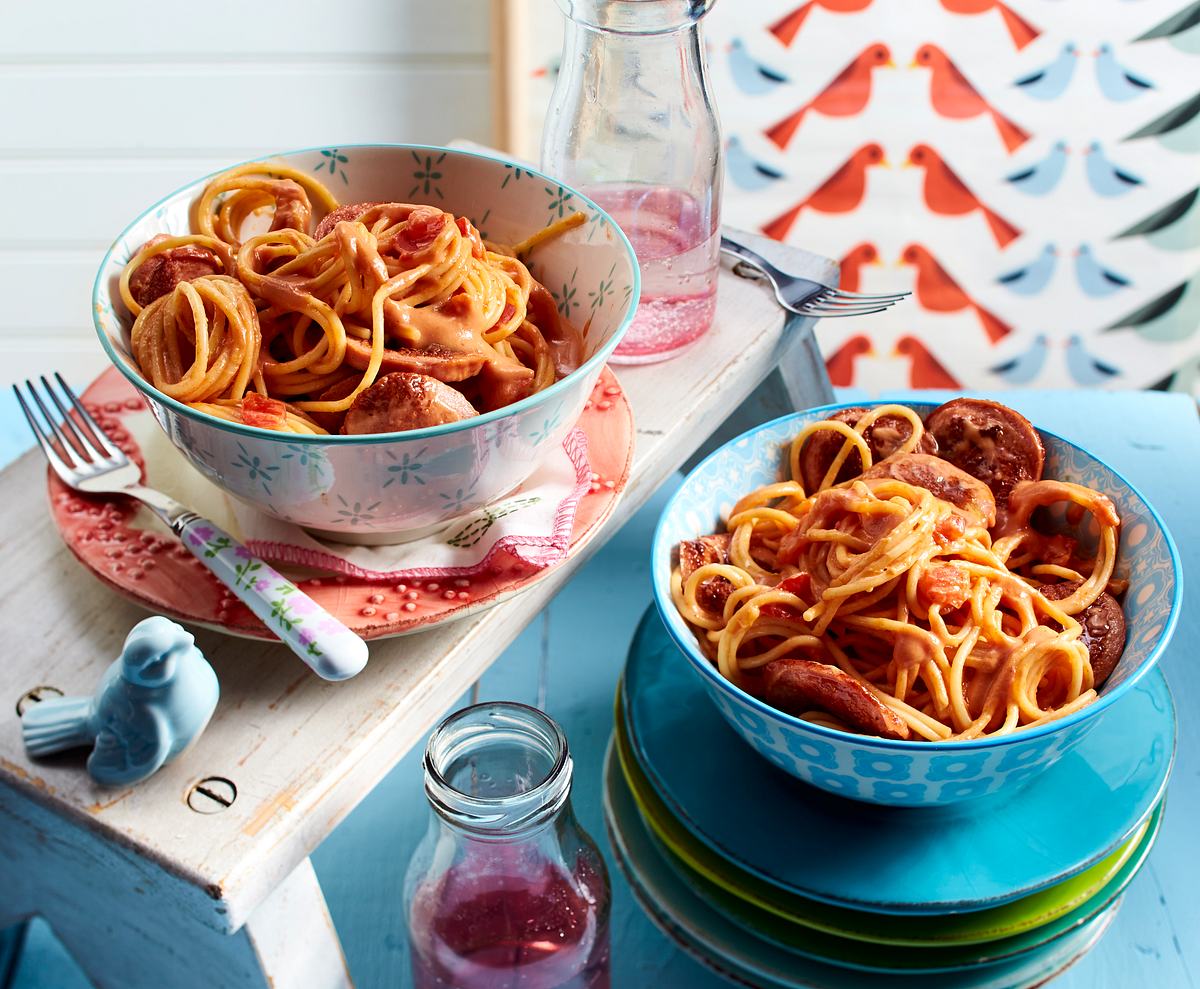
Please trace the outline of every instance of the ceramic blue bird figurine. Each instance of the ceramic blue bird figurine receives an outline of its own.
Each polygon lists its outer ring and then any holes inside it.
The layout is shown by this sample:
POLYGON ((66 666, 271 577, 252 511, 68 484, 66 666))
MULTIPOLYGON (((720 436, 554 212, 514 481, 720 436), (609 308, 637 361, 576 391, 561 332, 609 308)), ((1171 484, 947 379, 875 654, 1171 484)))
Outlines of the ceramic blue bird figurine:
POLYGON ((1052 191, 1058 184, 1061 179, 1065 169, 1068 151, 1066 143, 1060 140, 1055 143, 1048 155, 1036 163, 1006 176, 1006 180, 1023 192, 1032 195, 1045 195, 1052 191))
POLYGON ((1048 351, 1048 337, 1044 334, 1038 334, 1033 343, 1026 351, 1005 362, 991 368, 992 373, 1004 378, 1008 382, 1015 385, 1026 385, 1036 379, 1045 363, 1048 351))
POLYGON ((1127 328, 1135 330, 1143 339, 1158 343, 1169 343, 1178 342, 1193 336, 1200 327, 1200 272, 1188 280, 1161 294, 1137 310, 1105 328, 1105 332, 1127 328))
POLYGON ((1135 175, 1120 168, 1106 157, 1099 142, 1093 141, 1085 150, 1087 179, 1094 192, 1103 197, 1114 197, 1123 195, 1142 184, 1143 180, 1135 175))
POLYGON ((1097 261, 1089 245, 1085 243, 1080 245, 1075 252, 1075 272, 1078 283, 1082 291, 1090 297, 1102 297, 1110 295, 1131 284, 1130 279, 1106 268, 1097 261))
POLYGON ((1046 244, 1034 260, 1026 265, 998 276, 997 281, 1011 291, 1021 295, 1031 296, 1040 293, 1050 281, 1057 266, 1057 250, 1053 244, 1046 244))
POLYGON ((736 134, 728 139, 726 145, 725 166, 726 174, 735 185, 742 189, 753 191, 762 189, 783 177, 783 173, 764 164, 752 157, 745 148, 736 134))
POLYGON ((1134 98, 1155 87, 1151 81, 1128 70, 1118 63, 1111 45, 1104 43, 1096 51, 1096 76, 1099 87, 1103 95, 1111 101, 1125 101, 1134 98))
POLYGON ((728 57, 730 73, 735 83, 742 92, 751 95, 756 95, 768 92, 776 87, 789 81, 787 76, 760 63, 748 52, 742 39, 736 37, 730 42, 728 57))
POLYGON ((90 775, 103 786, 123 786, 142 781, 187 749, 204 730, 216 706, 219 694, 217 676, 186 630, 163 616, 155 616, 138 623, 126 638, 121 656, 106 670, 94 697, 66 697, 45 700, 27 709, 21 718, 24 743, 30 756, 39 757, 70 748, 95 744, 86 764, 90 775))
POLYGON ((1062 95, 1072 78, 1077 64, 1079 52, 1075 44, 1068 42, 1053 61, 1038 70, 1016 79, 1014 84, 1031 97, 1045 101, 1053 100, 1062 95))
POLYGON ((1117 368, 1092 356, 1085 349, 1080 334, 1074 334, 1068 339, 1066 358, 1068 370, 1074 380, 1081 386, 1092 386, 1106 382, 1120 373, 1117 368))

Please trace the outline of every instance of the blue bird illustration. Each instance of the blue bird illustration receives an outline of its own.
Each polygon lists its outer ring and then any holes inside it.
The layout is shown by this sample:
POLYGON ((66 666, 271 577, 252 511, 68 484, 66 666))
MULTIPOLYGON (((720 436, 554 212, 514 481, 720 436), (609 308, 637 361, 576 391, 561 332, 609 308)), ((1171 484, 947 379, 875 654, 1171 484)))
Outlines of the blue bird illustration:
POLYGON ((1005 378, 1007 382, 1016 385, 1026 385, 1035 380, 1045 363, 1049 349, 1048 338, 1044 333, 1039 333, 1029 348, 1009 360, 991 368, 992 373, 1005 378))
POLYGON ((1096 76, 1099 87, 1103 95, 1111 101, 1128 101, 1155 87, 1151 81, 1128 70, 1117 61, 1111 45, 1104 43, 1096 51, 1096 76))
POLYGON ((1200 271, 1188 281, 1183 282, 1158 296, 1140 308, 1105 328, 1105 332, 1131 328, 1143 339, 1158 343, 1178 342, 1193 336, 1200 327, 1200 271))
POLYGON ((736 186, 746 190, 760 190, 783 177, 783 173, 766 165, 752 157, 742 144, 740 139, 736 134, 727 140, 725 160, 726 173, 736 186))
POLYGON ((1110 295, 1131 284, 1130 279, 1104 267, 1096 258, 1089 245, 1085 243, 1080 245, 1075 253, 1075 272, 1078 283, 1082 291, 1090 297, 1102 297, 1110 295))
POLYGON ((1062 94, 1072 79, 1080 52, 1075 44, 1068 42, 1053 61, 1039 69, 1015 80, 1014 85, 1033 98, 1045 101, 1054 100, 1062 94))
POLYGON ((758 62, 748 51, 741 38, 735 38, 730 42, 728 57, 730 72, 735 83, 742 92, 751 95, 756 95, 768 92, 776 87, 789 81, 787 76, 758 62))
POLYGON ((1112 197, 1124 195, 1144 182, 1141 178, 1119 167, 1106 157, 1099 142, 1094 141, 1085 149, 1086 163, 1086 174, 1090 186, 1099 196, 1112 197))
POLYGON ((1088 353, 1079 334, 1073 334, 1068 341, 1066 351, 1066 358, 1068 370, 1074 380, 1081 386, 1092 386, 1104 383, 1120 373, 1118 369, 1088 353))
POLYGON ((217 704, 219 689, 216 674, 185 629, 164 617, 155 616, 138 623, 127 636, 121 656, 105 671, 94 697, 66 697, 45 700, 27 709, 22 717, 22 735, 29 755, 35 757, 90 744, 94 746, 87 762, 88 773, 103 786, 123 786, 142 781, 187 749, 205 728, 217 704))
POLYGON ((1171 251, 1186 251, 1200 246, 1200 187, 1197 187, 1117 235, 1115 239, 1144 236, 1148 242, 1161 249, 1171 251))
POLYGON ((1030 296, 1038 294, 1049 282, 1057 266, 1057 251, 1054 245, 1048 243, 1031 263, 1000 275, 997 279, 998 282, 1017 294, 1030 296))
POLYGON ((1023 192, 1032 195, 1046 195, 1056 187, 1061 179, 1065 169, 1068 152, 1066 143, 1060 140, 1055 143, 1048 155, 1038 162, 1006 176, 1006 180, 1023 192))

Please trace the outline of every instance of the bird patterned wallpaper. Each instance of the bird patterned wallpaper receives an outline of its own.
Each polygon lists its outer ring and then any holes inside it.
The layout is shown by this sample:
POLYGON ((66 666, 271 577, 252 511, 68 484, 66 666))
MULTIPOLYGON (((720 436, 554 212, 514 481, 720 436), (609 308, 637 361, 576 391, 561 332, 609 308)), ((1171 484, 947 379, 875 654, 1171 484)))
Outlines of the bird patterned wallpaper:
MULTIPOLYGON (((817 330, 832 381, 876 391, 899 387, 1087 387, 1168 389, 1200 393, 1200 0, 719 0, 704 24, 710 69, 727 145, 723 220, 841 260, 841 286, 854 291, 914 290, 913 298, 885 313, 859 319, 826 319, 817 330)), ((538 127, 550 94, 561 39, 560 18, 542 18, 529 93, 538 127)))

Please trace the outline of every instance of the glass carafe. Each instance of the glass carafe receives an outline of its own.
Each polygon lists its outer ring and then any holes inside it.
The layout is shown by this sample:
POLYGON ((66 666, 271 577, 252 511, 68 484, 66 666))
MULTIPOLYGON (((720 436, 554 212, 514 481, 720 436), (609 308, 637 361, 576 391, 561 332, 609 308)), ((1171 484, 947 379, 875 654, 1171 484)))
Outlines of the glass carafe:
POLYGON ((700 21, 715 0, 557 0, 567 17, 561 66, 544 129, 541 160, 542 169, 581 190, 608 211, 628 235, 640 262, 642 282, 641 301, 633 324, 612 357, 619 363, 646 363, 666 359, 696 340, 710 327, 715 312, 719 249, 722 148, 718 121, 709 90, 700 21))
POLYGON ((609 883, 604 863, 593 841, 579 826, 570 807, 572 764, 561 728, 541 711, 516 703, 496 702, 471 706, 447 718, 432 734, 425 755, 425 788, 432 810, 430 827, 410 863, 404 884, 414 989, 609 989, 609 883))

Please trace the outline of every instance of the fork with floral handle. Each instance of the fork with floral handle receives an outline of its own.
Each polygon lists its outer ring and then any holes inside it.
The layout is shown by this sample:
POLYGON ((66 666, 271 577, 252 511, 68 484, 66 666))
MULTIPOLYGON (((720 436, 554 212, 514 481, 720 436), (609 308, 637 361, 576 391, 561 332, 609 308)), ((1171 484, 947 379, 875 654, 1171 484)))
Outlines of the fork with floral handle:
POLYGON ((18 402, 50 466, 64 483, 75 490, 92 494, 123 494, 140 500, 179 537, 187 548, 318 675, 328 680, 346 680, 363 670, 369 656, 366 643, 267 563, 260 560, 218 526, 160 492, 141 485, 141 470, 116 446, 98 426, 57 372, 54 376, 66 402, 43 375, 40 380, 49 402, 49 407, 31 381, 25 381, 25 391, 42 416, 37 420, 20 389, 13 385, 18 402))

